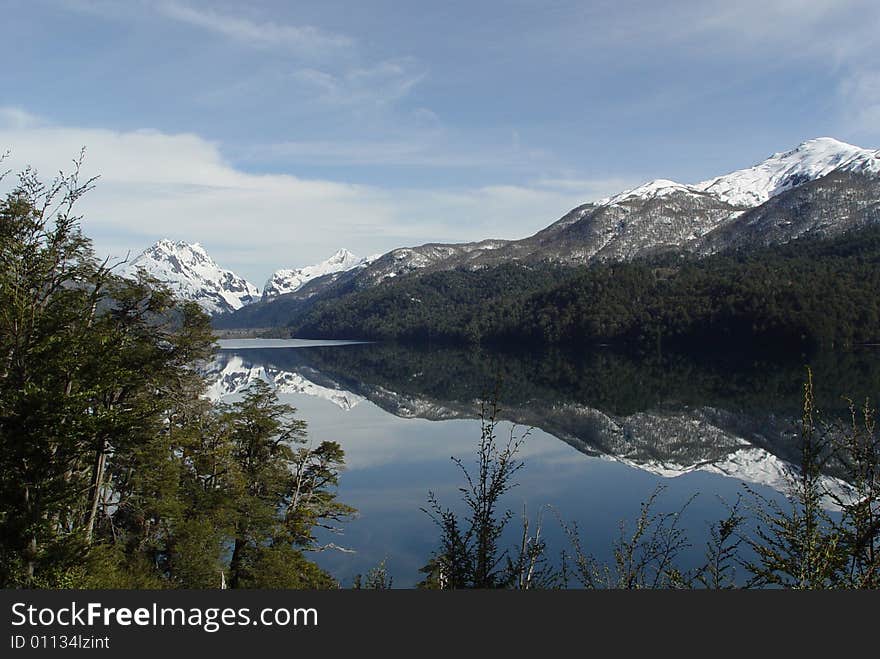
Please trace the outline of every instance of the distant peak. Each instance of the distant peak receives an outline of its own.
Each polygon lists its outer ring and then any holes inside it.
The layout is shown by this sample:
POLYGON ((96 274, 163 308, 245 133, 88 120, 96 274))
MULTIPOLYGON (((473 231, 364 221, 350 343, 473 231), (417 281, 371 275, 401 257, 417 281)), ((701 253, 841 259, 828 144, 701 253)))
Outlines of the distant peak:
POLYGON ((296 291, 309 281, 325 275, 346 271, 363 264, 365 261, 345 248, 340 248, 332 255, 319 263, 294 269, 286 268, 277 270, 266 283, 263 290, 264 299, 296 291))
POLYGON ((678 192, 684 191, 693 192, 689 186, 667 179, 654 179, 646 183, 613 196, 597 201, 596 205, 610 205, 618 203, 631 198, 638 198, 661 197, 678 192))
POLYGON ((196 247, 202 248, 199 243, 195 243, 191 244, 184 241, 174 241, 170 239, 164 238, 154 243, 153 247, 160 247, 166 249, 186 249, 196 247))
POLYGON ((817 137, 803 142, 793 149, 776 153, 753 166, 695 184, 696 189, 707 192, 728 203, 743 207, 754 207, 783 192, 823 176, 853 160, 872 152, 830 137, 817 137))
POLYGON ((170 287, 175 294, 182 299, 195 301, 210 314, 233 311, 256 300, 260 294, 259 289, 231 271, 221 268, 208 254, 200 242, 190 243, 162 238, 129 263, 123 276, 133 276, 137 272, 144 270, 170 287))
POLYGON ((165 238, 159 240, 145 251, 156 253, 175 254, 188 253, 197 255, 204 258, 209 258, 207 252, 204 247, 200 242, 190 243, 183 241, 175 241, 165 238))

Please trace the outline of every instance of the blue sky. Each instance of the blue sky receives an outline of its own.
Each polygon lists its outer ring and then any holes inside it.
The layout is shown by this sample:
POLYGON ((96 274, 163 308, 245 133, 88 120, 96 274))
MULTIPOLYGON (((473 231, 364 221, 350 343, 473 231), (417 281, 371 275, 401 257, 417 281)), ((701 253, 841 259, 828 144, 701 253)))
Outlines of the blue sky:
POLYGON ((101 174, 99 185, 83 202, 84 226, 102 253, 136 252, 161 237, 202 242, 220 263, 261 284, 273 269, 309 264, 344 246, 361 255, 422 242, 522 237, 542 228, 576 205, 661 176, 688 183, 747 166, 809 138, 826 135, 871 148, 880 145, 880 4, 875 1, 707 0, 696 2, 525 2, 351 2, 247 2, 56 0, 3 0, 4 58, 0 96, 0 149, 11 149, 13 169, 31 163, 47 174, 66 166, 82 145, 87 148, 87 172, 101 174))

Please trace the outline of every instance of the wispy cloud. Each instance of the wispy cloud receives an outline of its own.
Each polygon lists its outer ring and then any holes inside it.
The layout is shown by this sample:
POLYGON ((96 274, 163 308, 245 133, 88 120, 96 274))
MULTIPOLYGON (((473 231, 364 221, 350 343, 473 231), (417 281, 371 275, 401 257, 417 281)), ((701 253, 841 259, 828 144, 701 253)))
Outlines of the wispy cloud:
POLYGON ((296 97, 299 104, 345 109, 390 107, 407 96, 427 76, 425 71, 413 57, 371 58, 353 37, 313 26, 254 20, 243 16, 170 0, 157 5, 156 10, 162 17, 209 32, 250 48, 276 51, 282 57, 263 66, 259 72, 250 71, 247 76, 213 91, 201 92, 201 98, 213 100, 232 94, 246 93, 263 96, 277 90, 302 89, 296 97))
POLYGON ((874 0, 728 0, 670 0, 662 2, 639 0, 618 0, 613 11, 601 2, 582 7, 566 24, 556 23, 527 36, 529 45, 544 53, 550 48, 569 57, 589 54, 590 61, 637 76, 667 58, 680 66, 676 74, 647 85, 635 110, 692 106, 710 95, 729 92, 732 87, 742 88, 747 95, 755 78, 778 76, 780 90, 790 89, 787 80, 807 71, 841 83, 828 89, 829 104, 838 112, 838 130, 845 134, 853 130, 880 137, 880 123, 873 122, 875 101, 871 81, 880 71, 880 51, 877 47, 877 35, 880 31, 880 4, 874 0), (701 75, 701 84, 695 84, 692 73, 701 75), (662 55, 662 60, 648 59, 662 55))
POLYGON ((306 87, 311 91, 310 101, 335 107, 356 106, 367 104, 379 106, 392 104, 406 97, 415 86, 424 79, 425 73, 417 68, 416 61, 408 57, 399 59, 382 61, 369 66, 359 66, 335 72, 314 68, 297 68, 289 74, 290 80, 306 87))
POLYGON ((539 178, 532 182, 531 186, 536 188, 552 190, 566 191, 578 193, 584 201, 591 201, 605 197, 633 187, 642 181, 638 179, 614 177, 616 178, 587 179, 579 178, 539 178))
POLYGON ((6 120, 30 114, 10 107, 0 112, 0 148, 13 150, 9 166, 16 170, 31 164, 43 173, 55 173, 86 145, 85 175, 101 174, 97 188, 83 199, 84 227, 102 253, 123 255, 128 251, 141 249, 161 237, 203 242, 221 263, 260 283, 276 268, 304 265, 322 259, 342 245, 362 254, 382 252, 395 247, 433 241, 469 241, 488 237, 515 238, 532 234, 584 200, 584 191, 525 185, 477 186, 459 189, 387 188, 292 176, 248 173, 230 164, 222 157, 218 145, 192 133, 170 134, 157 131, 118 131, 49 125, 36 119, 24 123, 6 120))
POLYGON ((762 0, 746 0, 735 3, 725 2, 716 8, 716 12, 703 18, 702 27, 711 33, 719 34, 726 33, 731 44, 739 43, 740 47, 765 56, 785 60, 807 60, 820 71, 838 77, 840 82, 836 89, 829 89, 829 95, 836 95, 839 129, 845 133, 875 138, 880 137, 880 52, 876 47, 876 36, 880 31, 880 5, 874 0, 815 0, 811 2, 788 0, 769 2, 762 0))
POLYGON ((313 26, 304 26, 285 24, 269 21, 258 22, 238 16, 221 13, 211 9, 200 8, 177 2, 163 2, 157 5, 157 10, 167 18, 210 31, 249 46, 260 47, 280 47, 299 54, 314 55, 326 55, 328 51, 345 50, 352 48, 356 43, 350 36, 325 31, 313 26))
MULTIPOLYGON (((538 150, 530 150, 502 144, 464 144, 454 141, 447 131, 410 131, 399 139, 351 140, 318 140, 288 141, 247 146, 236 154, 236 159, 245 162, 271 163, 288 165, 301 164, 328 166, 345 166, 380 165, 437 168, 487 168, 510 170, 533 169, 542 164, 551 165, 554 160, 551 154, 538 150)), ((540 186, 561 189, 563 186, 540 186)))

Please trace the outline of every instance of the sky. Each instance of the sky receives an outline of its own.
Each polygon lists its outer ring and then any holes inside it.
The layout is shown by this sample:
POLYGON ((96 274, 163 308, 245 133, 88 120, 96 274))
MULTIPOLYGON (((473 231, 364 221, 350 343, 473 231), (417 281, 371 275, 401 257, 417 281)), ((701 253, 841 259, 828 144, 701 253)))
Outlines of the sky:
POLYGON ((201 243, 216 260, 260 286, 275 269, 317 263, 343 246, 361 256, 422 243, 525 237, 556 220, 571 208, 659 177, 690 183, 751 165, 810 138, 830 136, 864 147, 880 147, 880 3, 870 0, 466 1, 317 0, 236 2, 185 0, 0 0, 4 37, 0 83, 0 151, 11 151, 4 165, 15 172, 30 164, 48 179, 86 149, 84 175, 100 175, 96 187, 79 204, 83 228, 101 255, 135 254, 161 238, 201 243))

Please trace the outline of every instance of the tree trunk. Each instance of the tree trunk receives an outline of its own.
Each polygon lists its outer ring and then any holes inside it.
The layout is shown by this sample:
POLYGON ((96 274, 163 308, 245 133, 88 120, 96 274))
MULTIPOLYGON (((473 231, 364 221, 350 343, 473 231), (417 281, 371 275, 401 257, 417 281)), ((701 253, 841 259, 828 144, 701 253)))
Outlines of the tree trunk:
POLYGON ((243 553, 246 546, 246 541, 240 538, 236 538, 233 552, 229 567, 230 573, 230 577, 228 587, 232 589, 238 589, 240 581, 241 562, 243 557, 243 553))
POLYGON ((92 543, 93 535, 103 484, 106 460, 106 442, 102 437, 96 450, 92 482, 89 495, 90 499, 90 504, 86 527, 86 539, 88 544, 92 543))

